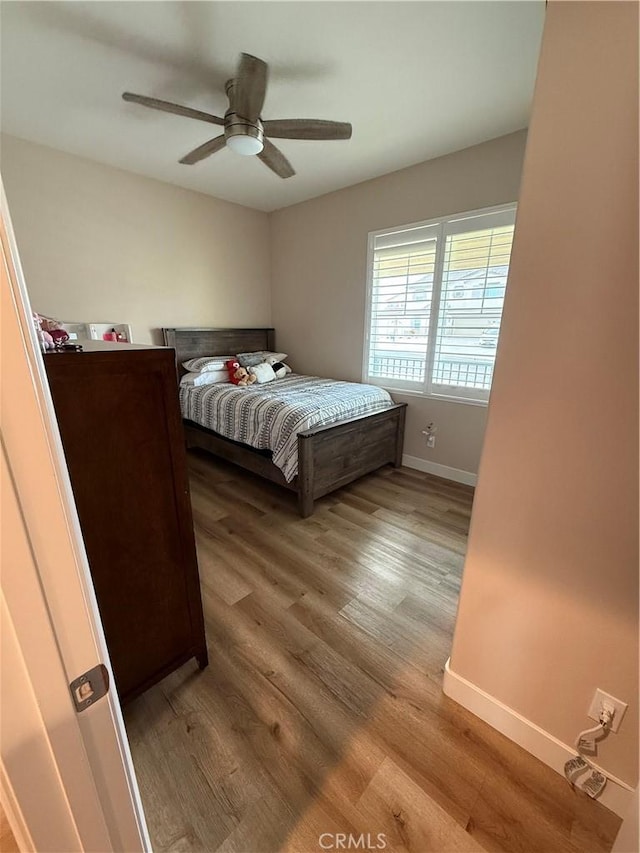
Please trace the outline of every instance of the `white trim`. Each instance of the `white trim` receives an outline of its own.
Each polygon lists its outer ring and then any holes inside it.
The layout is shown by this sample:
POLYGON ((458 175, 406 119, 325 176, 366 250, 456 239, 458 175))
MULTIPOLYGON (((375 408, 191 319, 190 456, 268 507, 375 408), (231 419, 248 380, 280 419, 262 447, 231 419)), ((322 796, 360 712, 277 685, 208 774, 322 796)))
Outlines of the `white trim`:
POLYGON ((368 232, 370 237, 374 238, 377 236, 399 231, 410 230, 418 227, 438 225, 444 222, 457 221, 461 219, 469 219, 511 210, 513 208, 517 209, 518 199, 497 205, 488 207, 475 209, 470 211, 461 211, 447 214, 427 220, 423 220, 407 223, 397 226, 392 226, 368 232))
MULTIPOLYGON (((446 660, 442 691, 450 698, 474 714, 564 777, 564 764, 570 758, 575 756, 575 750, 461 676, 451 670, 450 660, 446 660)), ((631 802, 634 791, 628 784, 599 767, 608 778, 608 783, 598 801, 623 818, 631 802)))
POLYGON ((373 265, 372 261, 376 232, 369 232, 367 239, 366 275, 365 290, 365 322, 363 343, 362 364, 362 381, 366 383, 369 370, 370 336, 371 334, 371 313, 373 278, 373 265))
POLYGON ((422 458, 403 454, 402 461, 403 466, 446 479, 461 483, 468 485, 475 486, 477 481, 477 474, 467 471, 429 461, 422 458))
POLYGON ((392 394, 417 397, 424 399, 442 402, 453 403, 476 406, 487 408, 489 403, 489 398, 483 399, 466 398, 432 393, 428 394, 422 391, 391 385, 387 379, 376 379, 367 378, 367 383, 380 387, 392 394))
POLYGON ((35 850, 35 846, 9 779, 4 769, 4 765, 0 760, 0 803, 17 845, 20 851, 30 851, 35 850))
MULTIPOLYGON (((445 232, 447 221, 441 223, 436 243, 436 248, 434 260, 434 269, 432 283, 429 324, 427 334, 427 347, 425 371, 425 382, 422 389, 425 396, 431 396, 433 389, 433 372, 435 361, 442 299, 443 275, 445 260, 445 252, 447 240, 445 232)), ((367 325, 371 325, 371 320, 369 316, 367 325)))

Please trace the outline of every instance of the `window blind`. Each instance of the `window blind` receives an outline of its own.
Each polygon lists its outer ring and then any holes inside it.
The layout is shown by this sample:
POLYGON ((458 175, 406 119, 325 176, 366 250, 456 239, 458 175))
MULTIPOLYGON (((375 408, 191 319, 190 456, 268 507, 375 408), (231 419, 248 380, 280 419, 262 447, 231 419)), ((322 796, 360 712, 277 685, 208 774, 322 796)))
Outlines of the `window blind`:
POLYGON ((427 394, 482 400, 486 399, 491 385, 506 285, 514 227, 515 205, 370 235, 367 335, 365 346, 365 380, 395 388, 409 389, 427 394))
POLYGON ((514 226, 504 226, 447 235, 445 241, 440 300, 432 375, 432 383, 461 389, 476 389, 489 392, 491 385, 501 317, 505 294, 514 226))
POLYGON ((437 236, 419 235, 405 232, 407 241, 398 245, 390 245, 384 234, 374 248, 371 293, 368 376, 378 379, 393 379, 400 382, 421 383, 425 381, 427 346, 430 326, 437 241, 437 236))

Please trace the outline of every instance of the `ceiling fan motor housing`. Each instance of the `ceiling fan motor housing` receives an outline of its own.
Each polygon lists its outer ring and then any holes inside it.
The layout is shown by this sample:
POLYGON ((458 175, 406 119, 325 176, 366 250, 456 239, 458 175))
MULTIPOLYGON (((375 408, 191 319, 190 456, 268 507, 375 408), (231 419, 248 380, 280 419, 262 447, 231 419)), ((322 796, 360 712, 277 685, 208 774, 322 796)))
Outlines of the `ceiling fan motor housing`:
MULTIPOLYGON (((264 145, 264 134, 262 122, 259 118, 252 121, 240 115, 231 108, 224 115, 224 133, 227 143, 236 153, 245 154, 256 154, 262 152, 264 145)), ((235 80, 231 79, 226 82, 225 88, 230 104, 234 103, 233 91, 235 80)))
POLYGON ((262 123, 259 118, 256 122, 251 122, 235 113, 230 110, 225 113, 224 134, 227 140, 233 137, 243 136, 254 138, 264 145, 264 135, 262 123))

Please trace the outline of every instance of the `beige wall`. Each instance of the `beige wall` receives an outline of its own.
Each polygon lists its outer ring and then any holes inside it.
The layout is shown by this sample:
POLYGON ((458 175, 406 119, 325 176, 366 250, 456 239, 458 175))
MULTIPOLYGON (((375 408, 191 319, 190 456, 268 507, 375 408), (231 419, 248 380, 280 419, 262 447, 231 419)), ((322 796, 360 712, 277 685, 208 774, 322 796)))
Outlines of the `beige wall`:
MULTIPOLYGON (((360 380, 364 326, 367 233, 372 230, 516 200, 526 136, 523 131, 273 213, 266 214, 86 160, 6 135, 2 136, 1 168, 32 303, 39 312, 68 320, 131 322, 136 342, 161 342, 155 329, 168 325, 276 325, 279 345, 292 354, 296 369, 347 379, 360 380)), ((478 469, 487 408, 396 394, 409 404, 405 453, 473 473, 478 469), (432 419, 439 428, 436 448, 428 451, 420 431, 432 419)))
POLYGON ((176 325, 233 326, 270 325, 270 268, 268 214, 89 161, 6 135, 2 137, 0 165, 32 305, 40 313, 71 321, 130 322, 136 343, 161 342, 155 329, 176 325))
POLYGON ((598 686, 630 704, 621 729, 600 747, 599 763, 632 786, 638 779, 638 90, 638 7, 636 3, 553 2, 549 5, 525 163, 510 277, 452 656, 451 669, 568 745, 589 722, 585 712, 598 686))
MULTIPOLYGON (((360 381, 362 374, 366 278, 367 234, 371 231, 517 200, 526 136, 524 131, 512 134, 305 202, 271 214, 273 318, 280 346, 295 356, 295 367, 302 371, 360 381)), ((409 403, 404 453, 466 471, 477 472, 487 412, 485 407, 431 400, 393 393, 395 398, 409 403), (439 426, 435 449, 427 450, 421 431, 431 419, 439 426)))

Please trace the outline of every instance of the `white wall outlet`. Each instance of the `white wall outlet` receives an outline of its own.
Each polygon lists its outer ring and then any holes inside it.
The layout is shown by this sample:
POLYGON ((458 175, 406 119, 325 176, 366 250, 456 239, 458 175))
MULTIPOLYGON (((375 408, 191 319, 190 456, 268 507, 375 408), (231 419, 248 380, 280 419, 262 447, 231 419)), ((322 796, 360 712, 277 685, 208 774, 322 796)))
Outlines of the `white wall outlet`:
POLYGON ((588 716, 592 719, 598 721, 601 709, 605 707, 609 710, 613 710, 614 714, 610 730, 612 732, 617 732, 628 706, 627 704, 598 688, 595 693, 588 712, 588 716))
POLYGON ((432 448, 435 447, 436 439, 435 435, 428 435, 426 444, 428 448, 432 448))

